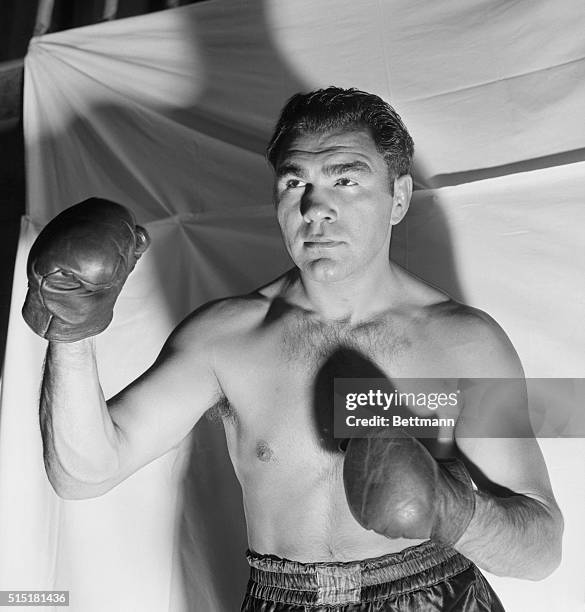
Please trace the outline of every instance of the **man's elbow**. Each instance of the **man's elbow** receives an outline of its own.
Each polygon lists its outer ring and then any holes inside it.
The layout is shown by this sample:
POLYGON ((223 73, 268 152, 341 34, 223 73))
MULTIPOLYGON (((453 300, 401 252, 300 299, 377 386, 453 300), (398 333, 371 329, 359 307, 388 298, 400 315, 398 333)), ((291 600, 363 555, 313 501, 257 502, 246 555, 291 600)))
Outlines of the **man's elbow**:
POLYGON ((531 557, 526 559, 524 563, 520 563, 512 568, 502 568, 498 566, 486 565, 481 567, 489 572, 497 576, 504 578, 512 578, 536 582, 541 581, 547 578, 559 567, 562 557, 559 545, 558 550, 553 550, 552 548, 535 553, 531 553, 531 557))
POLYGON ((556 561, 541 569, 541 571, 536 572, 532 575, 527 577, 527 579, 534 582, 538 582, 543 580, 549 577, 559 567, 560 563, 560 558, 556 561))
POLYGON ((540 581, 549 577, 559 566, 562 560, 562 541, 564 526, 564 521, 561 513, 556 504, 553 509, 549 511, 548 525, 543 526, 543 532, 547 533, 547 537, 543 538, 542 545, 539 550, 531 551, 533 558, 528 560, 523 575, 515 576, 516 577, 534 581, 540 581))
POLYGON ((109 491, 111 487, 99 486, 73 482, 66 483, 49 478, 49 481, 54 491, 61 499, 68 500, 82 500, 99 497, 109 491))
POLYGON ((98 477, 95 473, 91 478, 82 478, 72 475, 60 466, 56 466, 53 462, 49 462, 45 461, 46 474, 51 485, 56 494, 61 498, 67 500, 81 500, 98 497, 104 494, 116 485, 116 480, 111 477, 111 470, 106 471, 98 477))
POLYGON ((521 577, 535 582, 543 580, 549 577, 560 565, 562 558, 562 556, 560 549, 558 552, 550 551, 539 560, 527 575, 521 577))
POLYGON ((534 581, 540 581, 550 576, 559 566, 562 560, 562 540, 564 528, 564 522, 560 509, 556 508, 551 517, 549 536, 545 545, 544 549, 539 557, 539 561, 536 565, 533 575, 527 578, 534 581))

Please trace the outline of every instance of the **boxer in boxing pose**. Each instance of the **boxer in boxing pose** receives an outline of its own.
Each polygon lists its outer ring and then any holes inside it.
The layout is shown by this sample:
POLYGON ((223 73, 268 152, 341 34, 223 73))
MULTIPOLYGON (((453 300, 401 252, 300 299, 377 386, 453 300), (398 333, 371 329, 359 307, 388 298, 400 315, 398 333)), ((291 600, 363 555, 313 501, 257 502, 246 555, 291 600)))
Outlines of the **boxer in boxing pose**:
POLYGON ((274 200, 282 235, 295 267, 272 283, 248 295, 222 300, 198 309, 174 330, 151 369, 106 403, 97 376, 93 337, 109 323, 115 298, 147 243, 146 234, 123 207, 96 199, 68 209, 47 226, 32 249, 28 269, 30 288, 23 314, 34 330, 49 340, 41 400, 41 421, 47 474, 57 493, 68 500, 102 495, 144 465, 180 443, 203 414, 214 406, 223 419, 229 452, 242 489, 248 530, 251 577, 243 607, 245 611, 501 610, 501 604, 476 566, 500 575, 537 580, 549 575, 560 561, 562 522, 538 445, 531 436, 513 437, 514 432, 526 432, 527 416, 522 394, 478 393, 464 385, 453 438, 446 444, 423 443, 405 432, 380 433, 343 444, 332 438, 328 410, 331 377, 367 371, 389 379, 423 378, 464 380, 482 378, 523 379, 522 369, 512 345, 497 324, 484 313, 462 305, 403 270, 388 258, 392 229, 406 214, 411 196, 412 139, 395 111, 377 96, 354 90, 331 88, 293 97, 285 106, 267 151, 275 173, 274 200), (510 437, 486 438, 468 429, 478 419, 488 431, 494 420, 510 437))

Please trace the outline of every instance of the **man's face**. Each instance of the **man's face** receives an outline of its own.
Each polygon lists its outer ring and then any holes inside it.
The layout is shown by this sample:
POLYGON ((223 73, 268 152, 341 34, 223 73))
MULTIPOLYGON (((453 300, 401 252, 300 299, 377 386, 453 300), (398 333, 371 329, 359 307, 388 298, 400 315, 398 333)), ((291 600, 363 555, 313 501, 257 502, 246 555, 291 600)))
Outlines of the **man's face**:
POLYGON ((323 134, 305 134, 292 139, 277 161, 275 191, 275 201, 278 219, 286 246, 294 262, 304 275, 317 282, 335 282, 363 274, 375 261, 388 260, 391 228, 404 214, 393 213, 394 199, 390 192, 389 170, 368 131, 363 128, 352 131, 334 131, 323 134))

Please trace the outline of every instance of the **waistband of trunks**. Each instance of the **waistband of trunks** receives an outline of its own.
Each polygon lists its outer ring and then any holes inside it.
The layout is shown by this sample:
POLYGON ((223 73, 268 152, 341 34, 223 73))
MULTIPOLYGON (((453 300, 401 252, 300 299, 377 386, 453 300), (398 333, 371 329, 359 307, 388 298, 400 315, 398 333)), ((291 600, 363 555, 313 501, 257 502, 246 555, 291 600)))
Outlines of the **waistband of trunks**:
POLYGON ((471 565, 470 561, 450 547, 441 546, 428 541, 416 546, 410 547, 396 553, 392 553, 379 557, 347 562, 320 562, 304 563, 283 558, 273 555, 262 555, 249 550, 246 555, 248 562, 253 570, 258 570, 251 575, 261 583, 269 585, 280 583, 278 576, 286 575, 304 577, 308 587, 312 583, 311 578, 321 572, 328 573, 332 572, 349 574, 360 573, 361 584, 365 586, 394 581, 417 574, 446 563, 458 571, 462 571, 471 565))
POLYGON ((380 595, 380 590, 367 588, 385 584, 392 585, 386 594, 402 592, 431 585, 468 569, 473 564, 453 549, 429 542, 380 557, 348 562, 323 562, 303 563, 270 555, 262 555, 248 550, 247 559, 251 567, 250 582, 257 594, 270 595, 280 601, 312 601, 315 597, 302 597, 301 592, 316 594, 317 600, 324 601, 323 597, 327 592, 327 602, 355 601, 380 595), (332 591, 339 593, 332 598, 332 591))

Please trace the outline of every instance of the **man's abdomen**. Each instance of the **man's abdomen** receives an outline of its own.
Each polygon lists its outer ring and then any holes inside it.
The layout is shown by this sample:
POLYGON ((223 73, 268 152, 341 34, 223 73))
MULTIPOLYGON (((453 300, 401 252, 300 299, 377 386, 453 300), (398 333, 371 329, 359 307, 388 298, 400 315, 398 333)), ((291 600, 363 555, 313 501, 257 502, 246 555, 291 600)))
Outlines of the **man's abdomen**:
POLYGON ((420 540, 390 539, 362 528, 352 516, 346 501, 342 478, 343 454, 327 452, 307 462, 307 457, 296 461, 277 463, 264 470, 249 470, 236 469, 242 485, 247 522, 249 546, 255 552, 303 562, 360 560, 399 551, 419 543, 420 540))

